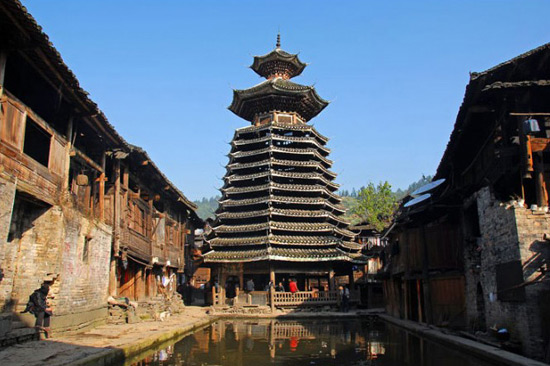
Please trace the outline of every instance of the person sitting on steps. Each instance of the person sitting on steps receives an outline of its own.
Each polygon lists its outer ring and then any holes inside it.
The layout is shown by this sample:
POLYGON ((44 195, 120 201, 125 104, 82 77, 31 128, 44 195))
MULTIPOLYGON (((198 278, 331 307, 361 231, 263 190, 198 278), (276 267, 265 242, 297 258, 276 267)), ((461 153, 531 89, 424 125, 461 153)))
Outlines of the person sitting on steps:
POLYGON ((46 300, 49 292, 49 285, 44 283, 40 288, 36 290, 29 296, 29 300, 24 311, 22 313, 28 312, 32 314, 36 317, 35 327, 36 329, 44 331, 46 338, 50 337, 51 333, 50 326, 50 318, 52 315, 52 310, 48 305, 46 300))

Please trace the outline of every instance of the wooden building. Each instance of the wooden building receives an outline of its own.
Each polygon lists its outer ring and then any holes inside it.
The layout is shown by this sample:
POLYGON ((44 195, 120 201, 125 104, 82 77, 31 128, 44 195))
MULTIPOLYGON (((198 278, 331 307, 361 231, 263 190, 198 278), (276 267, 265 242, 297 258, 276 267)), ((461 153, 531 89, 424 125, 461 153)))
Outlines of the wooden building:
POLYGON ((550 362, 550 283, 547 276, 550 247, 548 237, 550 222, 548 195, 550 148, 550 82, 550 44, 546 44, 481 73, 472 73, 452 134, 434 179, 441 183, 425 194, 422 201, 404 208, 392 233, 392 240, 386 252, 388 260, 384 270, 388 313, 404 318, 442 325, 458 326, 473 332, 491 332, 491 328, 506 328, 511 334, 512 343, 528 356, 550 362))
POLYGON ((367 263, 364 265, 358 265, 354 266, 354 282, 355 286, 358 291, 358 306, 370 308, 384 308, 383 289, 382 282, 378 277, 378 271, 382 268, 383 258, 383 252, 387 244, 387 238, 373 226, 367 222, 361 222, 348 228, 356 234, 356 242, 362 246, 361 252, 367 257, 367 263))
POLYGON ((332 162, 328 157, 330 150, 325 146, 328 139, 307 123, 328 105, 312 87, 293 83, 290 79, 300 74, 306 66, 298 57, 282 50, 278 41, 276 48, 266 55, 254 57, 253 70, 267 80, 250 89, 234 91, 234 97, 229 109, 253 125, 237 129, 235 133, 222 189, 222 196, 209 242, 211 250, 203 255, 205 263, 215 268, 222 285, 232 275, 242 288, 247 279, 253 279, 257 290, 263 290, 269 281, 280 283, 295 277, 300 290, 317 288, 326 283, 334 290, 334 277, 336 272, 349 276, 352 263, 363 263, 359 245, 353 241, 354 234, 347 229, 348 224, 341 217, 345 212, 336 193, 338 185, 333 182, 336 176, 330 169, 332 162))
POLYGON ((183 274, 186 262, 192 254, 195 228, 203 225, 196 213, 196 205, 187 199, 179 189, 170 182, 158 168, 143 149, 131 145, 129 154, 120 167, 120 180, 109 192, 109 209, 111 221, 115 231, 113 252, 116 271, 112 271, 111 295, 126 297, 137 301, 156 296, 160 292, 168 295, 174 292, 178 283, 177 273, 183 274), (115 203, 115 197, 119 197, 119 202, 115 203))
POLYGON ((52 328, 56 331, 90 326, 106 320, 108 294, 136 298, 135 294, 155 294, 154 283, 147 287, 136 280, 131 287, 128 279, 139 277, 154 282, 148 274, 160 267, 168 276, 184 267, 185 236, 201 223, 195 212, 196 207, 160 172, 144 151, 129 144, 119 135, 98 107, 88 96, 34 19, 17 0, 0 1, 0 339, 4 344, 37 336, 34 330, 25 328, 25 324, 32 324, 33 320, 28 314, 18 314, 24 309, 30 294, 43 283, 51 284, 50 299, 55 315, 52 320, 52 328), (145 290, 135 289, 141 285, 145 290))

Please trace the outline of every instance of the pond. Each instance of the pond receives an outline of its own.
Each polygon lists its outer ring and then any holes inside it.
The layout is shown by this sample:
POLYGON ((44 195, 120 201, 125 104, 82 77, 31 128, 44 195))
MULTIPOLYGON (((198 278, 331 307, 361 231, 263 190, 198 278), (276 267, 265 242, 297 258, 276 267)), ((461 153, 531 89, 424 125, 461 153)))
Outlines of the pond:
POLYGON ((154 352, 140 361, 131 364, 136 366, 165 365, 208 366, 220 365, 229 366, 256 366, 271 365, 322 366, 329 365, 348 366, 371 365, 400 366, 404 365, 487 366, 492 365, 468 355, 418 337, 390 324, 360 318, 353 320, 286 320, 220 320, 207 327, 196 332, 159 351, 154 352))

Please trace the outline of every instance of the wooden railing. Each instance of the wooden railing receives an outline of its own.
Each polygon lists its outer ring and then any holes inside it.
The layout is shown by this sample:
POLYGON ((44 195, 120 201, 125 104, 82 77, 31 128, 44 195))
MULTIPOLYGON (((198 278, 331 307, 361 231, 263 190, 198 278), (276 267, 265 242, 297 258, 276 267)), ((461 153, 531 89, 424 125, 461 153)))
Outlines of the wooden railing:
POLYGON ((165 252, 166 260, 171 262, 171 266, 178 267, 183 263, 181 259, 182 255, 181 253, 181 249, 179 249, 176 247, 172 245, 167 245, 165 248, 165 252))
POLYGON ((285 307, 283 306, 324 305, 333 305, 338 303, 338 293, 335 291, 301 291, 296 293, 286 292, 275 292, 273 295, 275 306, 285 307))
MULTIPOLYGON (((253 305, 271 305, 272 308, 279 307, 315 306, 336 305, 339 303, 338 291, 302 291, 293 293, 289 292, 283 292, 255 291, 248 293, 237 290, 237 295, 232 302, 233 305, 244 305, 248 304, 253 305)), ((213 288, 213 295, 214 305, 224 305, 225 299, 224 293, 217 294, 213 288)))
POLYGON ((147 238, 131 229, 127 228, 123 230, 122 237, 122 243, 128 247, 130 251, 144 259, 149 259, 151 256, 151 241, 147 238))

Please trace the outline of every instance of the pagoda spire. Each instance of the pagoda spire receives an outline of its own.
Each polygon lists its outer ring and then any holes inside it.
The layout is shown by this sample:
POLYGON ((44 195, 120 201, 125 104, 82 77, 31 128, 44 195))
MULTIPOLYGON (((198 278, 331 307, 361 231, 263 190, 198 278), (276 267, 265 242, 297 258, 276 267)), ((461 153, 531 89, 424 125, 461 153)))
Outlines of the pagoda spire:
POLYGON ((268 79, 279 77, 286 79, 290 79, 301 74, 304 68, 308 65, 300 61, 297 54, 291 54, 281 49, 281 41, 280 32, 277 32, 276 47, 270 52, 262 56, 254 56, 253 64, 250 67, 259 75, 268 79))

